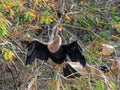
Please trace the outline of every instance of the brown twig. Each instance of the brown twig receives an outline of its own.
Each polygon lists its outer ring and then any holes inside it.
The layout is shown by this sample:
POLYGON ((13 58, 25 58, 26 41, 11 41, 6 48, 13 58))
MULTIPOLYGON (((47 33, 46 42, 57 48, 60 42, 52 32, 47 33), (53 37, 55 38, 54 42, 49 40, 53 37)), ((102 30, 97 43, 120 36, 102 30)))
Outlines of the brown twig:
POLYGON ((19 48, 23 50, 23 49, 18 43, 18 41, 17 43, 15 39, 10 36, 12 36, 9 32, 8 34, 10 35, 6 36, 11 39, 19 48))

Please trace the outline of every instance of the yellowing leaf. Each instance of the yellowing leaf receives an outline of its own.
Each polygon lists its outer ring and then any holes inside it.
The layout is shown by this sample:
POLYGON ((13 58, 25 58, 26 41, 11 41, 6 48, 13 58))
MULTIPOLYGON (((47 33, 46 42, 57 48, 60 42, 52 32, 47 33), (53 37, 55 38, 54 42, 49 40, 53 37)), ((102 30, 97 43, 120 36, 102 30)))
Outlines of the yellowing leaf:
POLYGON ((15 63, 13 61, 13 57, 15 57, 14 53, 10 50, 9 49, 5 49, 4 53, 4 57, 3 55, 5 61, 7 62, 8 61, 12 61, 10 62, 15 63))
POLYGON ((33 7, 31 11, 34 13, 34 20, 38 20, 39 19, 39 15, 37 10, 36 7, 33 7))
POLYGON ((111 68, 111 73, 114 74, 117 78, 119 74, 120 62, 119 60, 113 60, 111 68))
POLYGON ((15 14, 14 10, 10 9, 10 15, 12 18, 15 14))
POLYGON ((43 0, 44 2, 48 2, 48 0, 43 0))
POLYGON ((6 11, 10 10, 13 5, 10 3, 6 3, 4 7, 5 12, 6 11))
POLYGON ((45 20, 46 25, 47 24, 51 24, 49 23, 53 22, 52 18, 49 16, 47 16, 45 20))
POLYGON ((115 51, 115 48, 112 46, 105 44, 103 44, 102 54, 105 55, 109 56, 110 55, 115 51))
POLYGON ((19 3, 22 4, 23 2, 23 0, 19 0, 19 3))
POLYGON ((68 21, 72 20, 71 19, 68 15, 65 15, 65 19, 68 21))
POLYGON ((0 21, 1 27, 11 26, 12 25, 10 21, 8 20, 7 19, 1 12, 0 15, 0 21))
POLYGON ((35 4, 42 4, 42 0, 35 0, 35 4))
POLYGON ((55 87, 56 89, 56 85, 57 83, 55 79, 52 84, 54 86, 51 86, 55 89, 53 90, 56 90, 55 87))
POLYGON ((101 9, 100 8, 96 9, 100 12, 101 12, 101 9))
POLYGON ((36 25, 28 24, 26 25, 31 29, 35 29, 33 30, 40 29, 40 27, 36 25))
POLYGON ((31 37, 31 35, 27 33, 26 32, 26 37, 30 39, 31 37))
POLYGON ((40 19, 40 23, 42 24, 46 23, 44 24, 48 24, 54 21, 52 19, 50 16, 41 16, 40 19))
POLYGON ((57 63, 54 67, 54 69, 58 69, 60 67, 57 63))
POLYGON ((21 33, 19 31, 23 29, 23 27, 19 26, 15 28, 12 34, 14 37, 19 35, 21 33))
POLYGON ((53 22, 52 18, 49 16, 47 18, 48 23, 49 22, 53 22))
POLYGON ((42 16, 40 18, 40 24, 43 24, 45 22, 45 18, 46 17, 42 16))
POLYGON ((16 36, 20 33, 16 30, 13 31, 13 36, 16 36))

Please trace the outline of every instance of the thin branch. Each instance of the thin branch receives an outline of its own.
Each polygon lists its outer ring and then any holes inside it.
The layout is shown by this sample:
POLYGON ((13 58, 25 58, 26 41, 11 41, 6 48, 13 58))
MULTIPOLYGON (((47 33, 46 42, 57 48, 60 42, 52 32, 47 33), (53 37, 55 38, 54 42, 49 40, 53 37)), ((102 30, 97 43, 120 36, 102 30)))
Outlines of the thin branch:
POLYGON ((71 12, 66 13, 66 15, 77 14, 83 13, 84 11, 82 9, 81 11, 71 12))
POLYGON ((6 36, 11 39, 20 49, 24 49, 18 44, 18 41, 17 43, 15 39, 10 36, 12 36, 9 32, 8 34, 10 35, 6 36))
MULTIPOLYGON (((73 73, 65 77, 62 74, 59 73, 58 75, 60 75, 63 78, 66 79, 69 78, 71 76, 75 75, 75 74, 82 74, 82 75, 94 75, 101 78, 103 78, 103 80, 102 80, 104 83, 108 84, 107 80, 108 81, 105 76, 98 75, 93 73, 86 73, 86 72, 75 72, 75 73, 73 73), (106 82, 107 82, 107 83, 106 82)), ((101 80, 101 79, 100 79, 101 80)))
POLYGON ((7 67, 9 70, 11 74, 15 87, 16 90, 17 90, 17 86, 16 81, 14 77, 14 75, 12 69, 9 65, 10 64, 6 63, 7 67))
POLYGON ((11 45, 13 52, 18 59, 22 64, 25 68, 25 65, 22 60, 18 55, 14 49, 13 44, 11 42, 7 41, 6 42, 11 45))
MULTIPOLYGON (((38 75, 39 68, 40 70, 43 66, 44 64, 44 60, 41 65, 42 66, 40 66, 37 68, 30 74, 25 82, 22 86, 23 89, 31 78, 32 79, 34 76, 38 75)), ((40 72, 39 73, 40 75, 40 72)))
POLYGON ((20 59, 20 61, 23 65, 24 66, 25 66, 21 58, 19 57, 14 49, 14 47, 12 43, 8 41, 3 42, 5 43, 0 43, 0 45, 10 44, 12 48, 13 52, 18 59, 19 61, 20 59))

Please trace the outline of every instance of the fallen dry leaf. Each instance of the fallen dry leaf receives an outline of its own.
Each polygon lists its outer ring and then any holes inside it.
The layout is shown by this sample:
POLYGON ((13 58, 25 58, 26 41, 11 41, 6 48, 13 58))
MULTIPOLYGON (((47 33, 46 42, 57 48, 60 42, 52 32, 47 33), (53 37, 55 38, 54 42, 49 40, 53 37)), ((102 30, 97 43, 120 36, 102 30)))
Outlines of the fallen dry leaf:
POLYGON ((114 51, 115 53, 115 48, 112 46, 105 44, 103 44, 102 54, 105 55, 110 56, 114 51))
POLYGON ((111 68, 111 73, 114 74, 117 78, 119 74, 120 61, 118 60, 113 60, 111 68))

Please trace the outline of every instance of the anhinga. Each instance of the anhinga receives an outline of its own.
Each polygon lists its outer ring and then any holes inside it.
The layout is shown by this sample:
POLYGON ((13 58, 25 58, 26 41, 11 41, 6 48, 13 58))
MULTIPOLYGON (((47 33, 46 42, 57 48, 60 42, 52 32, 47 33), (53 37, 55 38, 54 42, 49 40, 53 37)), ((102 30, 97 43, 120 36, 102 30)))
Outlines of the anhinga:
POLYGON ((69 56, 69 58, 70 58, 72 62, 78 62, 76 61, 80 62, 81 65, 83 65, 83 68, 86 64, 86 62, 84 54, 82 49, 78 41, 72 41, 74 42, 67 44, 63 44, 62 46, 62 40, 60 36, 58 34, 58 30, 57 30, 54 35, 55 36, 54 39, 47 44, 44 44, 38 41, 39 40, 34 40, 30 43, 28 44, 27 49, 28 47, 27 56, 26 65, 28 65, 32 63, 35 59, 36 58, 37 58, 41 60, 47 61, 49 57, 50 58, 51 58, 54 62, 58 64, 61 64, 65 61, 67 61, 67 56, 69 56))

